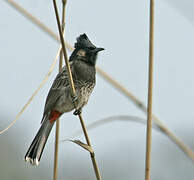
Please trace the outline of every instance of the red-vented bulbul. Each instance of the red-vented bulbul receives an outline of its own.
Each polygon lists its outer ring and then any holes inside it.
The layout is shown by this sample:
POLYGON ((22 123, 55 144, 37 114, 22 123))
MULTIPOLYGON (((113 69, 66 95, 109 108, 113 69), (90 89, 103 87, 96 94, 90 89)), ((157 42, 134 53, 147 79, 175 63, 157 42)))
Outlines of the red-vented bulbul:
MULTIPOLYGON (((64 66, 61 72, 59 72, 52 85, 47 97, 40 129, 32 142, 25 156, 25 160, 33 165, 38 165, 46 143, 51 130, 55 122, 63 113, 73 111, 74 107, 70 86, 68 79, 68 76, 66 66, 64 66)), ((75 44, 75 49, 70 57, 70 64, 72 75, 74 82, 76 93, 77 111, 74 111, 75 116, 80 113, 83 106, 87 104, 89 97, 92 92, 95 85, 95 81, 96 71, 95 66, 98 52, 104 50, 103 48, 98 48, 91 43, 86 34, 82 34, 77 38, 77 42, 75 44)))

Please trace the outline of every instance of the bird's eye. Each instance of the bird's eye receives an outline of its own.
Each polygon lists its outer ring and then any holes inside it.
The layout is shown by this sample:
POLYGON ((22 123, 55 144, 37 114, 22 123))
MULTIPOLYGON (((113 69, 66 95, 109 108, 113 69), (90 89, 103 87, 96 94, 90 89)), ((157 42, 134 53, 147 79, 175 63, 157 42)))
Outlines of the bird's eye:
POLYGON ((96 48, 93 47, 89 47, 90 50, 94 50, 96 48))

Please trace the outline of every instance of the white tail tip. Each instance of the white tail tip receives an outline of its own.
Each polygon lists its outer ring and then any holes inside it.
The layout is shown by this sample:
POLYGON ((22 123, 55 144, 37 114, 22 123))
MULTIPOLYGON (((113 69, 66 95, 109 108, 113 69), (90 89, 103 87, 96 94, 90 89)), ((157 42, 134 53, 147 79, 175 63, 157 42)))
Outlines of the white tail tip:
POLYGON ((26 162, 30 162, 30 164, 34 166, 38 166, 39 164, 39 162, 37 158, 33 159, 29 158, 31 157, 26 157, 25 160, 26 162))

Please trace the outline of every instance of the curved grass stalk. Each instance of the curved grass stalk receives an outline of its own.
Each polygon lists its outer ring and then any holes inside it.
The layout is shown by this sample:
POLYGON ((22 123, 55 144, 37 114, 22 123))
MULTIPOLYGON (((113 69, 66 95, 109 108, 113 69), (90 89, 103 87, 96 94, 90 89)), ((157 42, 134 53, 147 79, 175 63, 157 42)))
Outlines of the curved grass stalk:
MULTIPOLYGON (((131 92, 122 85, 117 81, 113 78, 107 73, 101 69, 102 68, 97 67, 97 71, 98 73, 103 79, 109 83, 122 94, 124 95, 131 101, 141 110, 145 113, 147 113, 147 109, 145 105, 131 92)), ((156 115, 152 114, 153 121, 162 129, 173 142, 179 146, 182 150, 190 159, 194 161, 194 154, 191 148, 188 146, 170 130, 156 115)), ((59 37, 51 30, 37 18, 31 14, 22 7, 17 3, 12 0, 3 0, 8 3, 17 10, 23 15, 36 25, 45 32, 51 37, 55 40, 59 42, 59 37)), ((67 42, 66 44, 68 50, 72 51, 74 48, 70 45, 67 42)), ((0 135, 1 134, 7 130, 7 128, 2 131, 0 131, 0 135)), ((16 115, 16 119, 17 119, 22 115, 20 114, 18 118, 16 115)))
POLYGON ((48 71, 46 75, 38 87, 31 96, 27 102, 22 108, 18 114, 17 114, 15 118, 6 128, 1 131, 0 130, 0 134, 2 134, 7 131, 7 130, 13 126, 20 117, 24 111, 29 105, 32 101, 33 99, 36 95, 46 82, 51 74, 55 66, 61 50, 61 46, 58 50, 57 54, 48 71))

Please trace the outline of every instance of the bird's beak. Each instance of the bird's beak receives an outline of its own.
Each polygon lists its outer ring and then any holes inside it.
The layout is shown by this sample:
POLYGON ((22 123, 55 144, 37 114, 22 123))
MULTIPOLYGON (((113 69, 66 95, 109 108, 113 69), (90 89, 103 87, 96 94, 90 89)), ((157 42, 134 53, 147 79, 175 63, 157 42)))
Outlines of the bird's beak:
POLYGON ((96 48, 95 47, 94 52, 96 52, 96 53, 106 49, 102 48, 96 48))

